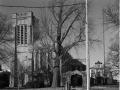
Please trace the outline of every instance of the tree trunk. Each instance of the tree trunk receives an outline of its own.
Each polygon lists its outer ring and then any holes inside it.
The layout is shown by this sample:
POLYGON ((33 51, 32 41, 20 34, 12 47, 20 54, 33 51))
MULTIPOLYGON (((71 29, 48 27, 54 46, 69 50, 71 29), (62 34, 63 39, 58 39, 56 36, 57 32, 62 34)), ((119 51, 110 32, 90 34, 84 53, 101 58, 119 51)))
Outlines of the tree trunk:
POLYGON ((59 67, 56 66, 55 68, 54 66, 53 73, 52 86, 53 87, 59 87, 60 85, 60 78, 59 67))
MULTIPOLYGON (((60 67, 59 63, 60 65, 60 59, 59 58, 61 54, 61 44, 60 40, 61 34, 58 34, 57 41, 57 51, 56 56, 55 65, 53 69, 53 74, 52 87, 59 87, 60 85, 60 70, 59 65, 60 67)), ((60 33, 60 32, 59 31, 59 33, 60 33)))

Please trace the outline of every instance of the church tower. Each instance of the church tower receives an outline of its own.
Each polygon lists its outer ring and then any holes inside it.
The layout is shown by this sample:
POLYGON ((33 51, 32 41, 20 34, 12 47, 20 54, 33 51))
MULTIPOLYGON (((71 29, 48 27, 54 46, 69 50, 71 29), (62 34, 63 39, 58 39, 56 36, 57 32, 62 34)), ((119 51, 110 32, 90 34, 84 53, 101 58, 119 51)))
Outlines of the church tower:
POLYGON ((40 72, 39 69, 43 67, 48 68, 48 66, 47 59, 49 62, 52 57, 49 54, 49 59, 47 54, 48 52, 46 50, 38 49, 35 48, 33 43, 38 36, 37 37, 35 30, 39 29, 39 20, 35 18, 35 15, 34 17, 33 12, 28 12, 24 14, 16 14, 18 13, 12 14, 13 24, 13 28, 15 29, 16 33, 16 43, 17 53, 16 57, 17 55, 17 60, 13 60, 18 62, 16 63, 19 64, 15 66, 19 68, 15 70, 18 70, 18 72, 17 72, 19 77, 21 76, 19 76, 21 72, 22 71, 23 71, 28 69, 27 73, 25 73, 24 80, 24 84, 25 84, 29 81, 33 81, 33 74, 36 72, 40 72), (35 34, 33 34, 34 32, 35 34), (23 67, 23 70, 22 69, 23 67))
MULTIPOLYGON (((15 28, 16 32, 16 40, 17 50, 17 54, 18 70, 18 74, 20 74, 22 70, 20 69, 25 68, 23 69, 27 70, 27 68, 31 68, 32 63, 32 59, 33 45, 32 46, 33 42, 33 19, 34 15, 33 17, 33 12, 28 12, 24 14, 16 14, 18 13, 12 14, 13 24, 13 28, 15 28)), ((25 79, 24 83, 27 83, 29 80, 29 75, 26 76, 25 74, 25 79)), ((30 71, 32 70, 30 69, 29 69, 30 71)))

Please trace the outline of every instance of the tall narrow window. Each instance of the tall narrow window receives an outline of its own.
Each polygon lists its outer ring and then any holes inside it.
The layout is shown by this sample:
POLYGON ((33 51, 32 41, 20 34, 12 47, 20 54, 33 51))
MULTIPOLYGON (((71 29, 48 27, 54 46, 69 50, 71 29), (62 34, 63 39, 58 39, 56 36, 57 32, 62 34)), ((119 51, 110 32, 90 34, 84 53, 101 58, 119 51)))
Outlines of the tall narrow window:
POLYGON ((27 44, 27 25, 25 25, 25 44, 27 44))
POLYGON ((72 66, 72 71, 76 70, 75 69, 75 66, 72 66))
POLYGON ((30 25, 30 43, 34 42, 33 41, 33 36, 32 25, 30 25))
POLYGON ((21 26, 21 44, 24 44, 24 38, 23 33, 24 35, 23 30, 23 26, 21 26))
POLYGON ((17 43, 20 44, 20 28, 21 27, 17 26, 17 43))

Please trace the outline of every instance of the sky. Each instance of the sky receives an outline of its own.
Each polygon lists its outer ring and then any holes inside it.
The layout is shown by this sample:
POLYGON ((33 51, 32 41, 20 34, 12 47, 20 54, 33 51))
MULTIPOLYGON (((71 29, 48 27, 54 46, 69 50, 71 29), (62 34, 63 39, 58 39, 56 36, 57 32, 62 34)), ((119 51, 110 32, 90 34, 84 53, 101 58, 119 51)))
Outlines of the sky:
MULTIPOLYGON (((92 9, 92 17, 94 20, 95 25, 96 37, 100 37, 102 40, 102 34, 103 30, 102 23, 102 7, 105 7, 107 4, 112 3, 116 0, 93 0, 92 9)), ((45 4, 48 0, 4 0, 0 0, 0 5, 11 5, 15 6, 13 5, 28 6, 39 6, 43 4, 43 1, 44 1, 45 4)), ((91 67, 96 63, 94 62, 101 61, 103 64, 104 62, 103 46, 103 45, 101 43, 101 46, 94 46, 94 48, 90 49, 90 65, 91 67)), ((39 17, 39 13, 40 13, 39 9, 33 9, 17 8, 13 7, 15 8, 8 7, 10 8, 6 7, 0 7, 0 12, 2 12, 6 14, 12 15, 12 13, 25 13, 29 11, 33 11, 34 15, 37 17, 39 17)), ((85 57, 85 49, 78 49, 78 54, 73 48, 71 51, 70 49, 70 53, 73 57, 74 58, 84 59, 85 57)), ((111 35, 111 33, 107 31, 105 31, 105 50, 107 55, 108 47, 110 44, 109 42, 110 38, 114 35, 111 35)), ((85 63, 84 61, 83 63, 85 63)))

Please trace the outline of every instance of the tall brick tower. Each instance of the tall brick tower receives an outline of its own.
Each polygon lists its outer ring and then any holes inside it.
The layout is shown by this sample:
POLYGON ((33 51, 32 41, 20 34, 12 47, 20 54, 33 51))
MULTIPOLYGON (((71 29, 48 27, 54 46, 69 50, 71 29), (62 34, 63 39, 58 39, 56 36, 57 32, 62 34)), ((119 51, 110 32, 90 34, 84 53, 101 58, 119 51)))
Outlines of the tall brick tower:
MULTIPOLYGON (((14 65, 14 68, 18 68, 17 69, 18 71, 17 73, 14 69, 14 72, 15 72, 19 75, 15 77, 19 78, 18 77, 20 78, 20 76, 19 76, 22 70, 21 70, 22 68, 27 69, 29 67, 31 68, 32 59, 33 45, 32 46, 33 40, 33 12, 28 12, 24 14, 16 14, 18 13, 12 14, 13 23, 13 27, 16 31, 16 46, 17 50, 16 48, 17 54, 16 53, 17 57, 17 61, 14 62, 14 64, 17 64, 16 67, 14 65)), ((27 83, 29 80, 29 75, 26 74, 24 77, 25 77, 24 81, 25 79, 24 83, 27 83)))

